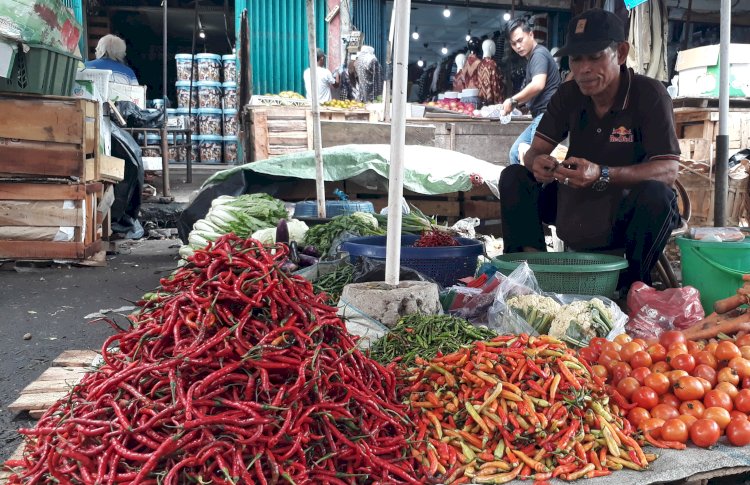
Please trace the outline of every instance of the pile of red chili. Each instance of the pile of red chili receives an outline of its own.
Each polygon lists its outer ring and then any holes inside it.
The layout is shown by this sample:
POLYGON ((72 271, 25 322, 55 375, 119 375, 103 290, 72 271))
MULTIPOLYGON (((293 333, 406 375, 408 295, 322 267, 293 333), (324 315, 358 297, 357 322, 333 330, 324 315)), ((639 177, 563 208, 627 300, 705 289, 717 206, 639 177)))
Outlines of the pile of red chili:
POLYGON ((460 246, 457 240, 449 234, 443 231, 435 229, 428 230, 423 231, 419 239, 413 243, 415 247, 433 247, 456 246, 460 246))
POLYGON ((257 242, 228 235, 195 254, 186 265, 161 282, 162 288, 131 317, 133 327, 106 340, 102 350, 104 365, 88 375, 42 417, 35 428, 21 430, 28 437, 23 459, 8 463, 16 469, 9 483, 69 483, 96 484, 129 483, 147 484, 208 483, 417 483, 407 440, 411 427, 396 396, 394 372, 361 354, 333 308, 326 306, 304 279, 284 274, 279 268, 287 255, 286 245, 275 246, 273 254, 257 242))

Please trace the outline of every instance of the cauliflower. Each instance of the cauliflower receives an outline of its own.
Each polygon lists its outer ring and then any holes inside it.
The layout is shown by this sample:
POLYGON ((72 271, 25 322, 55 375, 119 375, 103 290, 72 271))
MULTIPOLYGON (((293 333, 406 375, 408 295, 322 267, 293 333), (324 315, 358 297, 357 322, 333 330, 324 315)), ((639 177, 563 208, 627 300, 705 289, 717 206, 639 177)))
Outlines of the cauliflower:
POLYGON ((531 294, 515 296, 507 300, 506 304, 513 312, 532 326, 538 333, 542 334, 547 333, 549 326, 556 314, 560 313, 561 305, 553 299, 542 295, 531 294))
POLYGON ((357 218, 369 225, 375 229, 377 229, 379 225, 377 220, 372 213, 358 212, 353 212, 352 216, 357 218))
POLYGON ((549 334, 570 344, 581 347, 586 346, 590 339, 597 336, 604 337, 611 331, 613 323, 613 313, 598 297, 591 300, 579 300, 564 306, 551 323, 549 334))

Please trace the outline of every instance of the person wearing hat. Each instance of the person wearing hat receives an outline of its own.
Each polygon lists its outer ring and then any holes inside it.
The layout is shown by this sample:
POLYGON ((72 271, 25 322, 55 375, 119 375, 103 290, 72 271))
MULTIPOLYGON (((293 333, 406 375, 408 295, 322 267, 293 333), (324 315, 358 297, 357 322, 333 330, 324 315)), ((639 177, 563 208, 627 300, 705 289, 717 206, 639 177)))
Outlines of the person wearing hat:
POLYGON ((626 290, 635 280, 651 284, 650 273, 679 219, 676 196, 673 186, 677 176, 680 150, 675 131, 671 98, 660 82, 635 73, 624 66, 629 50, 622 21, 615 14, 594 8, 574 17, 569 24, 566 42, 557 55, 568 56, 573 81, 564 83, 551 100, 535 134, 532 144, 524 159, 525 166, 509 166, 501 173, 500 184, 502 228, 506 252, 546 251, 542 223, 555 224, 559 237, 574 251, 601 252, 625 255, 630 265, 620 275, 620 290, 626 290), (569 137, 569 149, 565 160, 561 163, 549 155, 556 145, 569 137))
MULTIPOLYGON (((338 88, 338 83, 330 71, 325 66, 326 55, 322 49, 318 48, 316 51, 317 67, 317 83, 318 103, 323 103, 331 100, 331 88, 338 88)), ((310 68, 308 68, 303 72, 303 77, 306 93, 306 98, 311 101, 310 68)))
POLYGON ((561 84, 560 73, 556 62, 546 47, 537 43, 531 26, 525 18, 519 18, 512 21, 508 27, 508 39, 512 48, 518 55, 527 59, 526 73, 523 88, 517 93, 510 97, 505 99, 502 106, 502 115, 506 115, 512 112, 514 108, 525 103, 529 109, 533 119, 529 126, 520 134, 513 144, 509 152, 510 164, 521 164, 519 149, 523 144, 527 145, 531 143, 536 129, 544 113, 551 98, 561 84))

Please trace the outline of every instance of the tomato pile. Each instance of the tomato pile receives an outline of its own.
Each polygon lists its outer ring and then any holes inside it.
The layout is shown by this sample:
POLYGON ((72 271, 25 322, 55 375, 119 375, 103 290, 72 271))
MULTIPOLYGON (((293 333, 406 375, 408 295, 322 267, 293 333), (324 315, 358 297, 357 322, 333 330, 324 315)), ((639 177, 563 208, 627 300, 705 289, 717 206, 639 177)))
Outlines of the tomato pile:
POLYGON ((750 350, 750 334, 704 342, 689 341, 680 331, 668 331, 661 335, 658 342, 647 342, 641 339, 633 339, 624 333, 611 342, 601 338, 592 339, 589 346, 580 350, 579 356, 590 363, 594 372, 607 380, 610 395, 627 415, 628 420, 643 433, 645 439, 655 447, 682 449, 688 441, 699 447, 712 447, 724 434, 731 445, 740 446, 750 445, 750 350))

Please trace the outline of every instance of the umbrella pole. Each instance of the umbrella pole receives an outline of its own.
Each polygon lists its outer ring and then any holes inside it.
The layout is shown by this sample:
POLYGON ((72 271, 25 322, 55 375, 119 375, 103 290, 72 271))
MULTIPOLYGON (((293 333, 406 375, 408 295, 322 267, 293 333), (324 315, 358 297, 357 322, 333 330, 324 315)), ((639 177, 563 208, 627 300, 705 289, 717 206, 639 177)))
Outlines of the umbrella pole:
POLYGON ((406 108, 409 43, 409 30, 411 7, 411 0, 396 0, 393 8, 398 10, 394 16, 396 20, 395 39, 395 61, 393 65, 391 138, 391 149, 389 173, 388 214, 385 282, 390 285, 398 285, 400 263, 402 211, 401 203, 403 194, 404 154, 406 123, 405 112, 406 108))
POLYGON ((314 0, 306 0, 309 56, 310 72, 310 94, 313 128, 313 146, 315 155, 316 169, 316 193, 318 212, 318 218, 326 218, 326 211, 323 168, 321 131, 320 118, 320 111, 318 99, 317 82, 317 68, 315 20, 315 15, 314 0))
POLYGON ((719 62, 720 66, 719 97, 719 133, 716 138, 716 175, 714 217, 714 227, 723 227, 726 222, 726 209, 728 193, 728 170, 729 148, 728 123, 729 119, 729 72, 730 66, 729 55, 731 20, 731 0, 722 0, 720 14, 720 45, 719 62))

